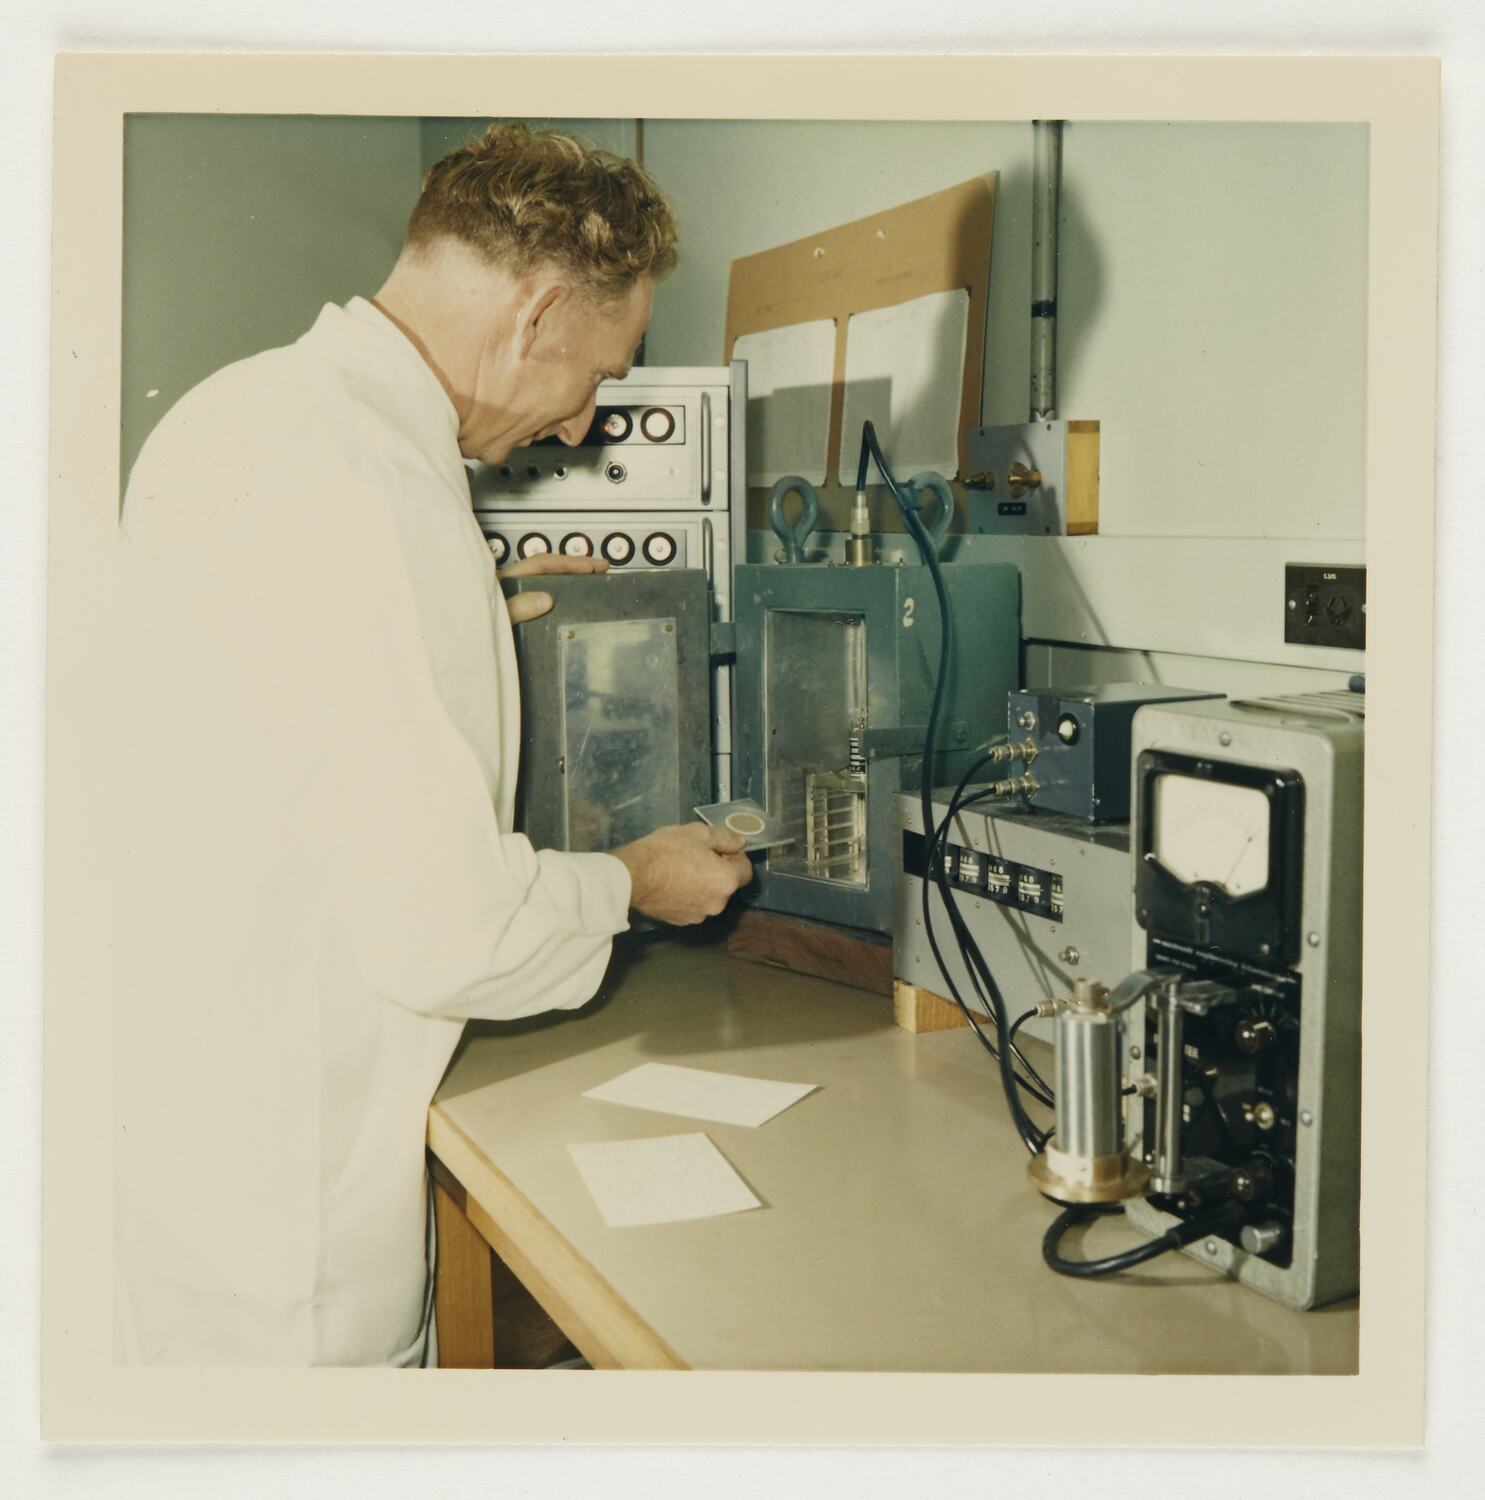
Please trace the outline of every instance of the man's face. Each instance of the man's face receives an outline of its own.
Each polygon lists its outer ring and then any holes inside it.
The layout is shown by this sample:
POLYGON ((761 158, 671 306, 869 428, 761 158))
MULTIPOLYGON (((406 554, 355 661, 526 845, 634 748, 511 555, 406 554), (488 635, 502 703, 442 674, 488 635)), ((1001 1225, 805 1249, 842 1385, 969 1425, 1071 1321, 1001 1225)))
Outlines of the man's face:
POLYGON ((644 277, 618 303, 598 303, 569 288, 549 299, 540 299, 510 344, 494 352, 500 356, 482 361, 471 404, 459 433, 463 455, 492 463, 503 462, 513 449, 555 435, 568 445, 578 445, 591 425, 599 381, 624 377, 650 318, 653 304, 653 283, 644 277))

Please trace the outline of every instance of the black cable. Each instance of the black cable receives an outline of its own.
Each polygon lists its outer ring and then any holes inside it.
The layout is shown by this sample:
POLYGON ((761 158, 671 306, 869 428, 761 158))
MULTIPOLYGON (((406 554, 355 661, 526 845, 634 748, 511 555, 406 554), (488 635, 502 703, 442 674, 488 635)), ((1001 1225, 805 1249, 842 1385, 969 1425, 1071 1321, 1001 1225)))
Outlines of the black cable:
MULTIPOLYGON (((936 551, 918 516, 919 502, 909 487, 902 486, 892 474, 880 450, 873 423, 863 422, 862 447, 857 469, 858 490, 864 490, 870 462, 874 462, 900 510, 904 522, 930 572, 940 612, 940 655, 935 688, 924 740, 920 794, 924 833, 930 836, 928 878, 932 877, 938 840, 933 839, 932 792, 936 738, 949 676, 953 641, 952 612, 936 551)), ((998 1059, 1003 1089, 1018 1133, 1033 1156, 1044 1147, 1046 1136, 1027 1116, 1018 1090, 1026 1084, 1015 1074, 1009 1042, 1006 1008, 993 974, 954 904, 940 859, 937 877, 951 924, 971 967, 985 980, 992 1002, 990 1013, 996 1027, 998 1048, 988 1050, 998 1059)), ((951 992, 978 1035, 979 1029, 950 981, 951 992)), ((935 943, 930 943, 947 982, 948 976, 935 943)))
MULTIPOLYGON (((947 879, 946 862, 942 857, 942 846, 952 820, 965 808, 997 796, 986 789, 965 797, 969 772, 952 796, 945 818, 936 831, 930 856, 937 862, 929 867, 936 874, 942 900, 977 994, 995 1022, 1000 1047, 992 1053, 1001 1063, 1003 1085, 1017 1132, 1030 1153, 1036 1155, 1044 1148, 1049 1132, 1039 1129, 1026 1113, 1015 1090, 1018 1086, 1049 1107, 1053 1107, 1052 1091, 1038 1078, 1044 1093, 1015 1074, 1010 1061, 1019 1059, 1028 1072, 1034 1073, 1009 1036, 1004 999, 987 962, 959 908, 947 879), (982 975, 990 995, 988 1003, 978 981, 982 975)), ((925 898, 925 917, 928 910, 925 898)))
MULTIPOLYGON (((946 816, 936 828, 930 856, 935 862, 929 867, 935 874, 942 899, 978 1000, 993 1020, 995 1004, 1004 1007, 1004 1001, 962 913, 947 877, 947 862, 943 855, 947 831, 961 811, 980 802, 996 799, 998 794, 984 789, 965 798, 964 792, 973 774, 991 758, 985 755, 968 770, 951 798, 946 816), (987 1000, 977 973, 977 966, 983 969, 995 996, 994 1006, 987 1000)), ((1008 1043, 1012 1057, 1029 1074, 1029 1080, 1017 1078, 1019 1086, 1049 1108, 1053 1107, 1052 1089, 1014 1044, 1014 1036, 1008 1033, 1008 1043)), ((940 969, 952 991, 952 982, 943 964, 932 930, 932 915, 925 891, 923 904, 926 929, 940 969)), ((956 992, 955 998, 972 1026, 976 1025, 974 1018, 956 992)), ((1039 1142, 1044 1142, 1046 1133, 1032 1126, 1039 1142)), ((998 1060, 999 1052, 987 1044, 987 1050, 998 1060)))
POLYGON ((1123 1206, 1118 1204, 1078 1205, 1065 1208, 1047 1229, 1043 1241, 1043 1257, 1048 1267, 1058 1274, 1078 1278, 1090 1278, 1113 1274, 1147 1262, 1171 1250, 1179 1248, 1209 1233, 1236 1228, 1242 1212, 1227 1202, 1211 1212, 1177 1224, 1155 1239, 1120 1253, 1094 1261, 1068 1260, 1061 1256, 1059 1249, 1061 1238, 1072 1226, 1098 1216, 1123 1212, 1123 1206))
POLYGON ((1014 1054, 1037 1084, 1051 1096, 1052 1091, 1046 1081, 1021 1053, 1015 1049, 1015 1036, 1020 1027, 1038 1014, 1034 1007, 1022 1014, 1010 1026, 1008 1035, 1014 1054))

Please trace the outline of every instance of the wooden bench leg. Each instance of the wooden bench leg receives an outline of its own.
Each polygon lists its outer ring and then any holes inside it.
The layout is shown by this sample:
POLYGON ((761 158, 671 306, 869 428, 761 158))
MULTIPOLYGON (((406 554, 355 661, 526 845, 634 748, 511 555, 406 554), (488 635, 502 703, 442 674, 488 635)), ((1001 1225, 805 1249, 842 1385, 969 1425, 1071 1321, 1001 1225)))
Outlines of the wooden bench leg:
POLYGON ((438 1333, 438 1360, 440 1368, 493 1368, 495 1363, 494 1314, 490 1247, 468 1221, 463 1209, 441 1182, 435 1181, 433 1187, 437 1240, 435 1303, 438 1333))
POLYGON ((430 1156, 437 1238, 437 1259, 434 1290, 440 1368, 498 1368, 539 1369, 576 1357, 579 1352, 472 1223, 466 1213, 464 1189, 436 1157, 430 1156))

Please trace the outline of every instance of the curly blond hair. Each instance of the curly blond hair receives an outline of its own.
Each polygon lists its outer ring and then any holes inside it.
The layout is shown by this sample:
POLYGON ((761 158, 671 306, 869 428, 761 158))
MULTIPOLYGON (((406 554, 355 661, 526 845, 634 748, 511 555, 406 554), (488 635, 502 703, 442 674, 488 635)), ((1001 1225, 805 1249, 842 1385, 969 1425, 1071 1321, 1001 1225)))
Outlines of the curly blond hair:
POLYGON ((657 186, 637 163, 552 130, 533 130, 523 124, 501 123, 445 156, 429 170, 407 228, 405 244, 413 249, 450 236, 519 274, 545 262, 564 269, 592 294, 605 300, 623 296, 642 277, 663 278, 676 264, 676 225, 672 209, 657 186))

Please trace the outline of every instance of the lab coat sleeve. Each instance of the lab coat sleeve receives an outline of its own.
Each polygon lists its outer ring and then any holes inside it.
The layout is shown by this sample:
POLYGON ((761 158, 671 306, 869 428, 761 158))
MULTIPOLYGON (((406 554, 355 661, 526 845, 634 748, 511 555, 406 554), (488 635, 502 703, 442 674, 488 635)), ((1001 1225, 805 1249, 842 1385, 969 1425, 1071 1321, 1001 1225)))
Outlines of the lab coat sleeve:
POLYGON ((630 882, 624 866, 610 855, 535 851, 523 835, 500 832, 479 772, 454 730, 415 712, 396 721, 389 713, 373 746, 317 779, 310 789, 314 850, 322 879, 332 891, 332 909, 367 988, 407 1009, 454 1018, 510 1018, 583 1004, 597 991, 609 957, 612 936, 626 927, 630 882))
POLYGON ((454 1018, 508 1018, 583 1004, 595 994, 607 964, 613 935, 626 928, 631 885, 626 868, 612 855, 535 851, 526 836, 501 829, 480 757, 452 722, 438 692, 396 557, 382 557, 383 532, 365 523, 343 550, 339 618, 307 621, 294 637, 316 643, 309 657, 325 696, 317 715, 312 779, 305 784, 302 808, 311 853, 341 932, 369 990, 414 1011, 454 1018))

